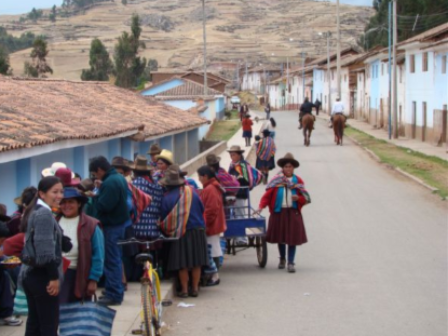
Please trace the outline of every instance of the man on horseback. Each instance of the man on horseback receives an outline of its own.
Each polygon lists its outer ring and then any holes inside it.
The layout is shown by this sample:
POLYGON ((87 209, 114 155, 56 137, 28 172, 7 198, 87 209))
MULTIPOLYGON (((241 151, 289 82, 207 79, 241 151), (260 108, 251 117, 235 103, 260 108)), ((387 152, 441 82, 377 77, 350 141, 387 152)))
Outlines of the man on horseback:
MULTIPOLYGON (((316 107, 314 104, 309 101, 308 97, 306 97, 304 103, 301 105, 299 117, 299 129, 302 129, 302 120, 303 116, 307 114, 311 114, 312 116, 312 109, 316 107)), ((315 121, 315 117, 313 115, 313 117, 315 121)))
POLYGON ((340 97, 337 97, 331 113, 331 117, 330 122, 331 120, 331 125, 333 125, 333 116, 337 114, 340 114, 344 116, 344 125, 346 121, 346 117, 344 114, 344 105, 341 101, 340 97))

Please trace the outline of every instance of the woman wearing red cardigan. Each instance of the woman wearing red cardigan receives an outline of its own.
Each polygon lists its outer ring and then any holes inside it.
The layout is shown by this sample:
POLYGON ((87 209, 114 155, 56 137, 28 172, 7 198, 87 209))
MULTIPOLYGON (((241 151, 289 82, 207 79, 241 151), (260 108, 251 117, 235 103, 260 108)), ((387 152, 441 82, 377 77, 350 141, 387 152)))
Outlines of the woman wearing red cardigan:
POLYGON ((301 211, 302 207, 311 202, 308 192, 305 190, 303 180, 298 176, 294 174, 294 169, 299 167, 299 163, 290 152, 283 157, 277 163, 283 170, 269 182, 265 193, 260 202, 259 208, 255 213, 260 213, 265 207, 269 206, 270 215, 268 229, 266 237, 266 242, 278 244, 280 258, 279 269, 285 269, 286 263, 286 245, 288 245, 288 264, 287 268, 289 273, 295 273, 295 267, 294 260, 295 258, 296 246, 301 245, 307 242, 307 238, 302 216, 301 211))
POLYGON ((216 178, 214 170, 208 166, 204 166, 198 169, 198 173, 199 179, 203 186, 201 197, 204 207, 204 216, 206 227, 207 242, 209 254, 209 265, 204 270, 204 272, 209 278, 206 286, 214 286, 220 283, 218 271, 219 259, 222 255, 222 250, 220 244, 220 234, 226 230, 226 222, 223 202, 225 190, 220 184, 216 178))

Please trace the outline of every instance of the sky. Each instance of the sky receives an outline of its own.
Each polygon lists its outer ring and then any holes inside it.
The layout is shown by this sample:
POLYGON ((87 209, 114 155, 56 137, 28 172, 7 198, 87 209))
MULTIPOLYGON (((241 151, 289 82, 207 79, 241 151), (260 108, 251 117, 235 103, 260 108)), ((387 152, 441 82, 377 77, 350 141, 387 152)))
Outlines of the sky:
MULTIPOLYGON (((50 8, 54 5, 60 6, 62 4, 62 0, 0 0, 0 15, 9 14, 19 14, 26 13, 30 12, 33 7, 38 8, 50 8)), ((340 0, 340 3, 354 5, 364 5, 368 6, 372 5, 372 0, 340 0)), ((336 2, 336 0, 331 0, 332 2, 336 2)))

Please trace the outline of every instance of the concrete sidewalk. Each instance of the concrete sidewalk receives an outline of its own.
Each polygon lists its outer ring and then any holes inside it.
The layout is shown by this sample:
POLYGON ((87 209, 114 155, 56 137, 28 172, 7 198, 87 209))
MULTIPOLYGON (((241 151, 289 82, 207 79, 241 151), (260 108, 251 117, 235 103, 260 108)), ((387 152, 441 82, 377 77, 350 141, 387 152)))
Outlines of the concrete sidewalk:
MULTIPOLYGON (((140 283, 128 283, 128 289, 125 294, 124 300, 121 306, 111 307, 112 309, 116 310, 116 314, 112 332, 112 336, 127 336, 132 335, 132 330, 139 329, 141 321, 140 315, 141 309, 141 304, 140 283)), ((8 327, 0 326, 0 336, 22 336, 25 334, 26 318, 25 316, 22 326, 18 327, 8 327)), ((171 299, 173 294, 173 286, 172 282, 168 281, 161 284, 162 298, 165 300, 171 299)), ((99 290, 96 296, 101 295, 99 290)))
MULTIPOLYGON (((443 159, 448 161, 448 157, 447 150, 445 146, 441 147, 437 147, 428 143, 420 141, 413 139, 409 139, 404 137, 400 137, 397 139, 393 139, 389 140, 387 132, 383 129, 379 129, 375 128, 371 125, 366 122, 361 121, 353 119, 348 119, 347 124, 353 128, 368 134, 380 140, 384 140, 397 146, 408 148, 414 151, 422 153, 426 155, 433 156, 443 159)), ((321 113, 317 117, 327 121, 330 119, 329 115, 321 113)))
MULTIPOLYGON (((251 141, 252 147, 245 147, 245 140, 242 136, 242 128, 240 128, 235 134, 227 143, 227 147, 229 148, 234 145, 238 145, 245 150, 244 157, 247 158, 251 155, 252 152, 255 148, 253 144, 255 141, 253 137, 251 141)), ((251 119, 252 119, 254 123, 252 133, 254 137, 260 133, 264 128, 267 122, 264 118, 265 114, 264 112, 250 110, 251 119), (258 122, 254 119, 257 117, 260 118, 258 122)), ((217 155, 221 158, 220 165, 221 167, 227 170, 230 165, 231 161, 229 153, 228 154, 227 150, 217 155)), ((188 176, 198 182, 198 185, 201 185, 198 179, 197 172, 188 176)))

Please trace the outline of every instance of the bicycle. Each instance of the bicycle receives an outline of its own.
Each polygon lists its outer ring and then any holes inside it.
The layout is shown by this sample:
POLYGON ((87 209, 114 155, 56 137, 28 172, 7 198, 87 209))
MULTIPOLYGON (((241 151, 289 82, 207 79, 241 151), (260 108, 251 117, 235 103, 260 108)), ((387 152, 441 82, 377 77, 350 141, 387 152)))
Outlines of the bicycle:
MULTIPOLYGON (((143 265, 143 275, 141 279, 141 289, 142 309, 141 316, 142 320, 140 330, 133 330, 131 334, 149 336, 161 336, 161 323, 163 302, 161 300, 160 280, 157 272, 153 265, 153 256, 148 253, 144 252, 138 254, 135 258, 136 262, 143 265)), ((173 241, 178 239, 168 238, 160 235, 158 238, 152 241, 140 241, 134 238, 118 242, 118 245, 138 244, 144 245, 148 251, 152 244, 161 241, 173 241)))

